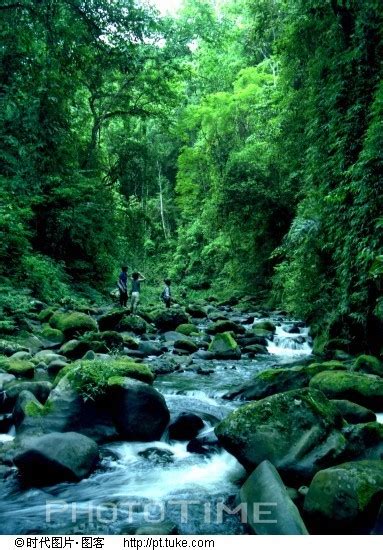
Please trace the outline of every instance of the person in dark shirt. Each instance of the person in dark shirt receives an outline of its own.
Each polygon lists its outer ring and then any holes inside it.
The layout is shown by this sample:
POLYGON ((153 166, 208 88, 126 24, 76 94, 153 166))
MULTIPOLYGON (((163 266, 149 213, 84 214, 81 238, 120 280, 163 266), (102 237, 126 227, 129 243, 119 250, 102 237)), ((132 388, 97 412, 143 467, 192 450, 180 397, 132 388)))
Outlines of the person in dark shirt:
POLYGON ((127 282, 128 278, 128 267, 126 266, 122 266, 120 275, 119 276, 117 284, 118 285, 119 293, 119 299, 120 305, 121 307, 125 307, 127 306, 128 294, 127 282))
POLYGON ((140 297, 140 283, 146 280, 144 276, 140 273, 138 272, 133 272, 132 276, 131 299, 131 313, 134 314, 136 313, 140 297))
POLYGON ((166 308, 170 308, 171 304, 171 289, 170 291, 171 280, 169 279, 164 279, 164 281, 165 285, 163 290, 161 296, 162 299, 165 304, 166 308))

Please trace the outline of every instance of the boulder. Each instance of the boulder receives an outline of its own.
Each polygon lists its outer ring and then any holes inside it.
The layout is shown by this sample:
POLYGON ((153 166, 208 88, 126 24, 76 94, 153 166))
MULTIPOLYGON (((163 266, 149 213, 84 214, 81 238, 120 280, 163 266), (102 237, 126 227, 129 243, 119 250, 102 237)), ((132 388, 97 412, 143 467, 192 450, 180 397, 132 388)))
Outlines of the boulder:
POLYGON ((367 422, 367 423, 351 425, 345 427, 343 433, 347 441, 347 446, 343 454, 343 460, 383 459, 383 425, 377 422, 367 422))
POLYGON ((26 415, 28 410, 28 406, 32 407, 28 404, 33 403, 35 407, 42 407, 41 403, 37 400, 34 394, 27 390, 23 390, 18 396, 12 413, 13 424, 17 427, 21 424, 24 419, 26 415))
POLYGON ((31 361, 23 360, 8 358, 0 358, 0 368, 2 368, 12 375, 19 377, 29 378, 33 378, 34 374, 35 366, 31 361))
POLYGON ((181 334, 181 335, 190 336, 191 334, 195 334, 199 332, 198 327, 195 325, 191 323, 185 323, 178 326, 177 327, 177 332, 181 334))
POLYGON ((353 403, 347 400, 332 400, 332 402, 338 409, 342 415, 345 420, 351 424, 355 424, 362 423, 372 422, 376 421, 376 414, 372 411, 355 403, 353 403))
POLYGON ((207 315, 205 308, 197 304, 189 304, 186 308, 186 313, 190 315, 191 317, 201 319, 206 317, 207 315))
POLYGON ((0 371, 0 392, 3 391, 4 387, 6 384, 15 380, 16 380, 15 376, 11 374, 4 372, 0 371))
POLYGON ((236 338, 237 341, 240 346, 244 348, 248 346, 256 345, 267 346, 267 342, 268 343, 266 338, 257 336, 251 333, 248 333, 243 336, 240 336, 236 338))
POLYGON ((228 319, 227 315, 222 312, 217 311, 213 309, 212 311, 208 313, 208 318, 213 322, 220 321, 224 321, 228 319))
POLYGON ((345 399, 376 411, 383 411, 383 379, 378 376, 338 371, 325 371, 316 375, 310 382, 310 387, 320 390, 330 399, 345 399))
POLYGON ((242 352, 247 354, 251 357, 262 354, 268 354, 268 351, 266 346, 261 345, 257 344, 252 344, 254 345, 249 345, 245 346, 242 350, 242 352))
POLYGON ((262 330, 274 333, 276 332, 276 327, 274 323, 266 320, 267 321, 258 321, 253 325, 253 329, 256 330, 262 330))
POLYGON ((22 436, 60 432, 76 431, 91 438, 98 442, 104 442, 116 439, 118 434, 111 416, 110 405, 107 400, 98 402, 90 399, 85 401, 81 395, 72 387, 66 375, 52 391, 49 396, 48 405, 43 410, 35 407, 29 407, 23 420, 17 428, 17 434, 22 436))
MULTIPOLYGON (((63 368, 67 366, 67 365, 66 361, 62 360, 55 360, 50 363, 47 370, 50 376, 56 376, 63 368)), ((94 353, 92 352, 86 352, 89 353, 94 353)))
POLYGON ((26 390, 32 393, 37 399, 40 403, 44 403, 47 399, 52 388, 52 384, 47 381, 39 381, 15 380, 9 382, 4 385, 4 389, 6 393, 7 398, 11 404, 15 404, 18 397, 21 392, 26 390))
POLYGON ((215 358, 220 359, 240 359, 241 355, 240 349, 237 343, 229 332, 225 332, 223 333, 219 333, 214 336, 213 340, 209 346, 208 350, 215 358))
POLYGON ((98 447, 94 441, 84 435, 72 432, 52 433, 37 437, 30 438, 24 445, 23 450, 16 455, 14 459, 15 464, 24 478, 31 484, 44 485, 66 481, 78 481, 88 476, 94 470, 99 458, 98 447))
POLYGON ((383 377, 383 366, 380 360, 374 356, 366 355, 361 355, 355 360, 354 370, 369 374, 371 374, 383 377))
POLYGON ((31 360, 32 357, 30 353, 26 351, 19 351, 10 356, 10 360, 16 360, 27 361, 31 360))
POLYGON ((21 345, 14 342, 10 342, 6 340, 0 340, 0 355, 4 355, 9 357, 13 355, 15 353, 21 351, 29 351, 28 347, 24 346, 21 345))
POLYGON ((176 419, 169 427, 169 438, 171 439, 185 441, 190 440, 196 437, 201 429, 204 427, 204 423, 202 419, 197 415, 193 413, 189 413, 185 412, 180 414, 176 419))
POLYGON ((66 361, 66 358, 62 355, 58 353, 56 353, 51 350, 42 350, 35 354, 35 355, 33 359, 35 363, 43 362, 44 364, 48 365, 52 362, 58 360, 62 360, 66 361))
POLYGON ((121 335, 123 339, 124 346, 128 348, 133 350, 137 350, 139 345, 139 344, 138 340, 134 338, 131 334, 124 332, 122 332, 121 335))
POLYGON ((160 439, 170 419, 169 411, 164 398, 159 392, 147 384, 133 379, 125 378, 110 387, 110 401, 113 411, 114 422, 120 435, 123 439, 137 441, 152 441, 160 439))
POLYGON ((126 309, 114 309, 102 315, 98 319, 98 324, 100 331, 114 331, 117 326, 122 319, 126 314, 126 309))
POLYGON ((94 335, 96 340, 101 342, 105 345, 105 349, 103 351, 117 350, 121 350, 124 345, 124 340, 121 334, 115 331, 110 330, 108 331, 101 332, 94 335))
POLYGON ((48 325, 43 328, 43 329, 40 334, 40 337, 45 341, 58 345, 63 343, 65 338, 63 332, 58 329, 53 328, 48 325))
POLYGON ((233 411, 215 427, 216 434, 223 447, 237 458, 250 472, 264 460, 268 460, 274 464, 284 479, 294 482, 310 479, 320 469, 335 462, 346 447, 346 440, 341 431, 344 422, 337 408, 319 391, 305 388, 277 394, 259 401, 247 404, 233 411))
POLYGON ((67 358, 73 360, 79 359, 83 357, 85 353, 91 349, 91 345, 89 342, 77 340, 78 339, 72 339, 67 342, 60 348, 59 352, 67 358))
POLYGON ((189 340, 182 338, 179 339, 174 342, 174 346, 175 350, 181 350, 186 352, 189 354, 196 352, 198 350, 198 346, 193 342, 189 340))
POLYGON ((309 534, 297 508, 291 499, 287 490, 275 467, 269 461, 265 460, 257 467, 242 486, 240 490, 240 501, 246 506, 247 514, 247 521, 253 532, 258 535, 305 535, 309 534))
POLYGON ((230 320, 218 320, 206 330, 207 333, 213 335, 226 332, 232 332, 236 334, 244 334, 246 331, 244 327, 230 320))
POLYGON ((138 347, 138 351, 142 353, 144 357, 153 356, 159 356, 163 354, 164 352, 160 345, 155 342, 145 341, 141 341, 138 347))
POLYGON ((155 313, 153 320, 154 323, 157 328, 162 331, 168 331, 175 330, 179 325, 184 324, 189 322, 189 318, 185 311, 180 308, 168 308, 170 309, 161 310, 155 313))
POLYGON ((66 339, 72 339, 89 331, 98 331, 98 325, 94 319, 85 313, 73 312, 64 312, 58 311, 48 320, 52 328, 55 328, 63 332, 66 339))
POLYGON ((223 398, 230 399, 253 400, 262 399, 271 395, 301 388, 308 387, 310 380, 318 373, 328 369, 328 364, 319 364, 315 363, 311 365, 299 365, 286 368, 274 368, 262 371, 256 374, 252 380, 244 385, 226 394, 223 398))
POLYGON ((373 526, 380 506, 383 490, 383 461, 367 460, 365 461, 350 462, 319 471, 311 482, 304 504, 304 509, 313 527, 314 532, 325 534, 354 533, 361 529, 365 531, 368 526, 373 526))
POLYGON ((43 323, 44 323, 48 322, 55 312, 55 309, 51 307, 44 309, 38 314, 38 319, 43 323))
POLYGON ((140 335, 144 334, 147 330, 147 325, 146 321, 137 315, 125 315, 120 321, 117 326, 117 330, 121 331, 125 331, 132 332, 135 334, 140 335))
POLYGON ((221 448, 219 441, 214 431, 214 427, 208 430, 190 440, 187 446, 187 451, 199 454, 207 455, 211 455, 213 453, 218 452, 221 448))

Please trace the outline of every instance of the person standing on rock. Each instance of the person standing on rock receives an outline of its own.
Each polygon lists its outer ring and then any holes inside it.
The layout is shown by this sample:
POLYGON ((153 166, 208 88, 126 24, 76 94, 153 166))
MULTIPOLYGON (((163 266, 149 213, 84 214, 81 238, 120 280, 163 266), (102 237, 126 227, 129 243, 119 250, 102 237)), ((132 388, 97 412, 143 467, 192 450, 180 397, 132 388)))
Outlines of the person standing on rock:
POLYGON ((164 281, 165 285, 163 290, 161 296, 162 299, 165 304, 166 308, 170 308, 171 302, 171 289, 170 291, 171 280, 169 279, 164 279, 164 281))
POLYGON ((131 313, 134 314, 136 313, 139 301, 140 295, 140 283, 146 280, 144 276, 141 273, 137 272, 133 272, 132 275, 132 279, 131 300, 131 313))
POLYGON ((123 307, 127 307, 128 293, 127 283, 128 281, 128 267, 126 266, 122 266, 121 268, 121 272, 118 279, 117 286, 118 284, 119 294, 119 298, 120 306, 123 307))

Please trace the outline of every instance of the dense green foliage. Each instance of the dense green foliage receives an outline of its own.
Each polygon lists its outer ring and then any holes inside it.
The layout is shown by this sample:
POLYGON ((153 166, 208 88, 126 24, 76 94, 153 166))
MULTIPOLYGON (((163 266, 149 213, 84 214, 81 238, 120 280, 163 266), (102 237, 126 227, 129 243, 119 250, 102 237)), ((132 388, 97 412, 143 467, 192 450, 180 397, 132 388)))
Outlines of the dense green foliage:
MULTIPOLYGON (((313 327, 318 351, 328 346, 380 353, 383 318, 382 278, 383 272, 382 206, 383 86, 382 82, 383 4, 378 0, 227 0, 218 7, 211 0, 187 0, 176 18, 160 18, 154 10, 131 0, 51 0, 10 2, 0 6, 1 27, 0 76, 1 95, 0 134, 1 195, 0 204, 0 273, 8 287, 28 287, 34 295, 48 301, 67 297, 74 287, 95 299, 113 284, 120 261, 147 273, 155 285, 167 273, 175 282, 190 289, 210 289, 217 294, 250 293, 307 320, 313 327)), ((23 310, 23 294, 20 303, 11 307, 23 310)))

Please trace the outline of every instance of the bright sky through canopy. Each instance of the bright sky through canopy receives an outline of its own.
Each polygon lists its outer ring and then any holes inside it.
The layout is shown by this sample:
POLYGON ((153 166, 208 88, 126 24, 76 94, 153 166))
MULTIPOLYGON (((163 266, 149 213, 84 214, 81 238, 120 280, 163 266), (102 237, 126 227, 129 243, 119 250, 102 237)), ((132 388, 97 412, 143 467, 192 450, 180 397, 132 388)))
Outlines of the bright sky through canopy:
POLYGON ((182 5, 182 0, 150 0, 152 4, 154 4, 160 11, 162 15, 169 14, 174 15, 182 5))

